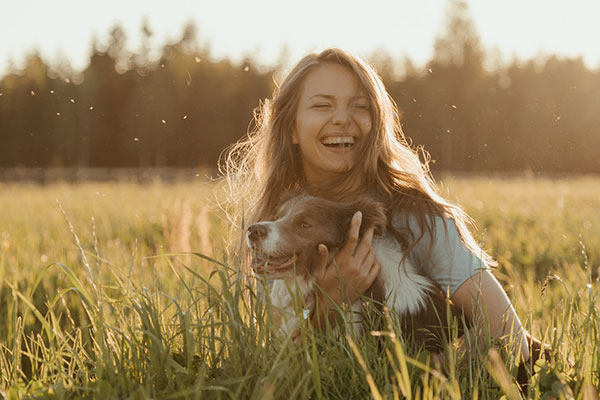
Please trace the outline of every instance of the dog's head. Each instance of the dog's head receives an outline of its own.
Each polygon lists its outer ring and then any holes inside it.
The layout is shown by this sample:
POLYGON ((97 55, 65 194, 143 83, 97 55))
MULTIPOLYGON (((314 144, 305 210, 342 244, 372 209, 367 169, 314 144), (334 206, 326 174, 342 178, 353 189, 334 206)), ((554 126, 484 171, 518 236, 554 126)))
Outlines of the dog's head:
POLYGON ((286 201, 280 207, 274 221, 262 222, 251 225, 247 232, 247 243, 252 251, 252 268, 254 272, 269 279, 286 279, 295 275, 304 276, 312 274, 318 259, 318 245, 322 243, 327 246, 331 255, 345 243, 353 215, 360 210, 362 214, 362 221, 360 229, 360 236, 370 227, 374 227, 376 234, 382 234, 386 224, 385 208, 382 203, 369 199, 364 199, 342 203, 301 194, 286 201))

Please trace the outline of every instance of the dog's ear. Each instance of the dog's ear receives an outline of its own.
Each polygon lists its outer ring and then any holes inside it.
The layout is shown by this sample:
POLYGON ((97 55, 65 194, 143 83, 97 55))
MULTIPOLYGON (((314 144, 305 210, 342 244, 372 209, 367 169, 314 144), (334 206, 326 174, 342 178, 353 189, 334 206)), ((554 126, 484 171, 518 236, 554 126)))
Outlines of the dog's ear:
POLYGON ((285 189, 281 194, 277 202, 277 207, 279 207, 285 203, 289 200, 300 195, 302 193, 298 190, 290 189, 285 189))
POLYGON ((366 230, 372 227, 375 228, 375 234, 380 235, 385 231, 387 224, 386 210, 384 204, 369 198, 362 198, 348 203, 344 203, 343 212, 347 221, 346 233, 349 228, 352 216, 358 211, 361 211, 362 215, 362 220, 359 235, 362 236, 366 230))
POLYGON ((278 199, 274 209, 280 211, 281 213, 282 206, 288 202, 288 201, 301 195, 302 194, 299 190, 289 189, 285 189, 280 195, 278 199))
POLYGON ((351 207, 356 211, 361 211, 362 215, 362 220, 360 230, 360 235, 362 236, 366 230, 372 227, 375 229, 375 234, 379 235, 383 233, 387 224, 386 210, 384 204, 369 198, 365 198, 363 199, 359 199, 351 203, 351 207))

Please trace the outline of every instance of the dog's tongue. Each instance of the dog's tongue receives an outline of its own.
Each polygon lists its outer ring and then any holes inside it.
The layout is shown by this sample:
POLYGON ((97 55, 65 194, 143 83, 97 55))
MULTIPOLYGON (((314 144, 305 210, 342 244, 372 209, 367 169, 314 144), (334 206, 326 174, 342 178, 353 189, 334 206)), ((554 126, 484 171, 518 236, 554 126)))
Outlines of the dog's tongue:
POLYGON ((266 259, 261 259, 255 258, 252 263, 252 267, 256 269, 257 268, 279 269, 284 268, 289 266, 294 262, 294 258, 290 256, 285 256, 283 257, 270 257, 266 259))

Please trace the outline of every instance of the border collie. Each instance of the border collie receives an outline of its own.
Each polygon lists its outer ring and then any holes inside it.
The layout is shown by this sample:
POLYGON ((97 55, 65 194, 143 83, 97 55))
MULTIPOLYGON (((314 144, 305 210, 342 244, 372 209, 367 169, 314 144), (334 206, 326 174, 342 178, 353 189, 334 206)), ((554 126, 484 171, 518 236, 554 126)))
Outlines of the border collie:
MULTIPOLYGON (((246 239, 252 254, 251 267, 255 274, 274 281, 271 296, 273 305, 289 312, 292 316, 283 322, 281 328, 288 334, 298 329, 298 320, 294 300, 303 299, 308 309, 314 307, 315 268, 318 260, 318 244, 325 244, 329 251, 329 269, 337 251, 344 245, 353 215, 358 211, 362 211, 361 236, 369 228, 375 228, 372 245, 382 270, 368 293, 377 302, 385 305, 399 315, 402 328, 407 336, 412 337, 417 345, 432 351, 442 351, 444 334, 448 327, 448 304, 453 315, 459 315, 454 306, 448 302, 442 289, 429 278, 419 273, 403 254, 393 235, 383 235, 388 225, 383 204, 370 199, 363 199, 352 202, 342 203, 305 195, 298 195, 284 202, 276 213, 276 220, 252 224, 247 230, 246 239)), ((352 305, 353 323, 360 333, 362 324, 359 317, 361 309, 361 300, 352 305)))

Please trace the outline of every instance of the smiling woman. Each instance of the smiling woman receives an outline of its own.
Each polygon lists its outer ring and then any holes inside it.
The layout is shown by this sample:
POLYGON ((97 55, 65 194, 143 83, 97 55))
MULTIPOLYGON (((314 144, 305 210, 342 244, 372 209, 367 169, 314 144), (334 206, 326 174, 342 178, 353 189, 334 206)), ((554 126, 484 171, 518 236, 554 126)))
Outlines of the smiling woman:
MULTIPOLYGON (((428 163, 420 160, 419 151, 411 148, 402 131, 396 106, 373 67, 345 51, 334 48, 306 56, 295 65, 274 95, 259 111, 256 130, 249 133, 248 138, 235 146, 229 154, 224 172, 229 183, 230 198, 239 212, 241 203, 247 212, 243 219, 250 224, 274 220, 285 192, 290 190, 338 202, 370 198, 380 201, 385 212, 385 230, 382 235, 395 253, 400 254, 396 265, 415 264, 421 273, 439 285, 471 323, 480 325, 480 332, 489 332, 494 338, 507 338, 514 346, 515 355, 525 360, 529 359, 529 350, 521 324, 507 296, 490 271, 489 266, 496 264, 478 245, 468 229, 469 219, 460 207, 441 198, 429 171, 428 163)), ((351 220, 345 242, 330 261, 331 245, 323 242, 312 246, 315 257, 310 264, 320 291, 316 291, 311 323, 316 327, 322 327, 325 320, 333 318, 336 311, 346 304, 354 304, 372 285, 380 274, 381 266, 372 245, 373 228, 360 235, 361 214, 357 212, 351 220)), ((255 256, 248 265, 264 269, 264 257, 255 256)), ((250 241, 262 235, 253 224, 246 233, 250 241)), ((275 268, 286 268, 290 259, 275 259, 275 268)), ((311 234, 300 228, 303 237, 311 234)), ((325 214, 321 219, 331 222, 325 214)), ((276 253, 276 257, 288 255, 276 253)))
POLYGON ((305 179, 309 185, 348 170, 354 165, 360 154, 361 144, 370 132, 372 126, 368 100, 356 77, 349 68, 338 64, 326 63, 315 68, 307 75, 302 89, 296 114, 295 123, 292 133, 292 143, 299 145, 305 179))

